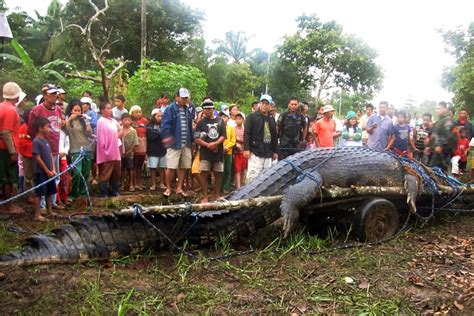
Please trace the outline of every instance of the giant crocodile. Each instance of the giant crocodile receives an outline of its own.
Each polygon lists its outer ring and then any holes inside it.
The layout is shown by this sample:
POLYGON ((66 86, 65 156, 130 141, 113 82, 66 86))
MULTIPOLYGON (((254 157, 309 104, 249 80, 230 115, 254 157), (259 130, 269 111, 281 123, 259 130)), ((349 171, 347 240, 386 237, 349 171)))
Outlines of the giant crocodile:
MULTIPOLYGON (((341 188, 348 188, 360 186, 373 187, 398 187, 405 188, 402 194, 410 209, 415 212, 415 201, 422 181, 405 167, 401 161, 388 153, 383 153, 360 147, 338 147, 336 148, 322 148, 300 152, 274 164, 271 168, 265 170, 250 183, 233 192, 226 198, 231 201, 284 194, 281 203, 273 203, 260 207, 243 208, 236 211, 221 210, 195 214, 191 217, 167 216, 146 216, 152 223, 165 234, 176 237, 176 242, 187 240, 191 244, 203 244, 212 243, 219 234, 229 234, 235 239, 244 237, 272 223, 283 215, 285 235, 289 234, 298 220, 299 214, 307 205, 321 202, 321 188, 335 186, 341 188), (176 234, 176 227, 184 228, 176 234)), ((27 265, 57 263, 75 263, 93 259, 107 259, 140 252, 148 248, 159 249, 169 247, 169 241, 139 218, 111 214, 79 217, 53 230, 51 235, 36 235, 28 238, 22 249, 0 257, 0 266, 15 265, 27 265)))

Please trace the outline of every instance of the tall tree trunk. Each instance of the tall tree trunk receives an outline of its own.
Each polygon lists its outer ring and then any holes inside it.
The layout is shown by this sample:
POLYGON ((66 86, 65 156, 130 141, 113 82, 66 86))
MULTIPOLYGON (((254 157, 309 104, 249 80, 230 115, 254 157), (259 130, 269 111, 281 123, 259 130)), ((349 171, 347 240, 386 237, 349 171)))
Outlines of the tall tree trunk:
POLYGON ((141 64, 143 64, 143 62, 146 57, 146 43, 147 33, 146 22, 146 18, 147 0, 142 0, 141 13, 141 64))
POLYGON ((109 102, 109 81, 106 74, 105 69, 101 68, 100 70, 101 74, 102 85, 104 97, 105 102, 109 102))

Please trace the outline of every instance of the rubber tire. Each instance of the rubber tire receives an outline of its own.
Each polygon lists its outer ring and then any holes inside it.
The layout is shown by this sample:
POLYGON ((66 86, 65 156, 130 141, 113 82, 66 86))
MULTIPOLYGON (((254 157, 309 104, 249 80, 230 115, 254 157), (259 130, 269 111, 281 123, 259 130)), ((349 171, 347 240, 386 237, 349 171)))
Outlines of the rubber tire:
POLYGON ((364 202, 356 211, 354 222, 355 226, 355 231, 360 240, 370 242, 379 241, 394 236, 398 230, 400 223, 400 215, 395 205, 391 202, 382 198, 373 198, 364 202))

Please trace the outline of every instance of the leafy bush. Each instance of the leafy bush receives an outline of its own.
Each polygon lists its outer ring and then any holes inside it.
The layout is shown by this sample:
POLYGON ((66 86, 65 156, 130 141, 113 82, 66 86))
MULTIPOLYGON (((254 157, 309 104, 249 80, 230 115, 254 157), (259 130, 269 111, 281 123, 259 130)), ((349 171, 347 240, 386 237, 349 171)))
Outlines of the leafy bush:
POLYGON ((206 94, 207 82, 203 73, 198 69, 194 67, 185 65, 180 65, 172 63, 161 63, 156 61, 146 60, 130 79, 128 83, 128 88, 127 105, 137 104, 141 106, 144 114, 147 116, 155 105, 155 101, 164 93, 168 93, 172 100, 177 91, 181 87, 186 87, 191 93, 191 98, 195 104, 199 104, 201 100, 206 94))

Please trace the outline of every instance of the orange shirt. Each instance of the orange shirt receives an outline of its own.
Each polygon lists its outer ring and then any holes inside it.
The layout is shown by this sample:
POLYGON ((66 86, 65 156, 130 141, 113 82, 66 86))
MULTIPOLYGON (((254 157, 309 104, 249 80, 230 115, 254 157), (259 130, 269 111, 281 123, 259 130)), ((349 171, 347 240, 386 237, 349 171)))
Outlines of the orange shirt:
MULTIPOLYGON (((0 130, 9 130, 12 134, 14 145, 18 153, 19 147, 19 137, 20 119, 16 109, 15 105, 8 102, 2 102, 0 105, 0 130)), ((0 149, 7 150, 7 147, 3 139, 0 139, 0 149)))
POLYGON ((327 120, 323 118, 314 123, 313 131, 316 136, 318 141, 319 147, 333 147, 334 145, 334 133, 336 129, 336 125, 334 120, 333 119, 327 120))

